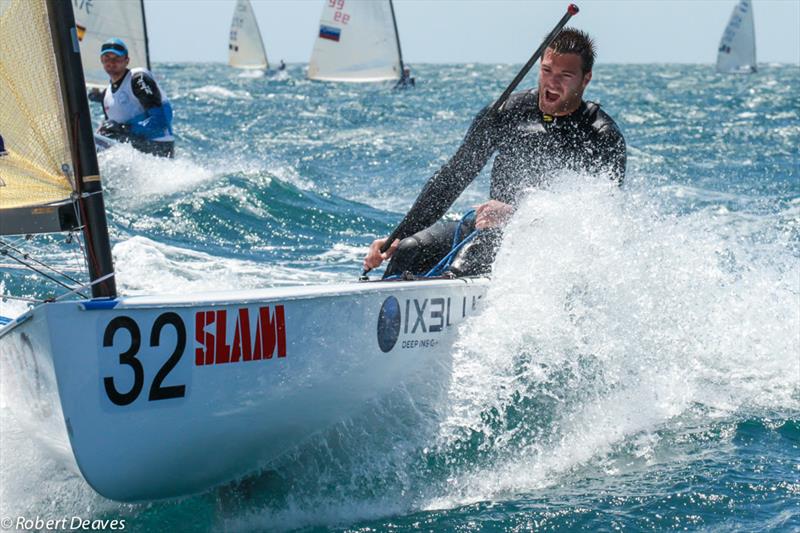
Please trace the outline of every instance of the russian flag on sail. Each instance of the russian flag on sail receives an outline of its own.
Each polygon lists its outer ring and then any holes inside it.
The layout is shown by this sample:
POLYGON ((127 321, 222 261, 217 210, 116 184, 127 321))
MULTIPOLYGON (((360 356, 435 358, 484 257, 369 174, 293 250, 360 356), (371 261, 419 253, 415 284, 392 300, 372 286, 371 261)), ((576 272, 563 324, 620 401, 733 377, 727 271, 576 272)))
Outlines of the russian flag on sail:
POLYGON ((340 36, 341 30, 338 28, 324 25, 320 25, 319 37, 323 39, 327 39, 332 40, 337 42, 340 40, 340 36))

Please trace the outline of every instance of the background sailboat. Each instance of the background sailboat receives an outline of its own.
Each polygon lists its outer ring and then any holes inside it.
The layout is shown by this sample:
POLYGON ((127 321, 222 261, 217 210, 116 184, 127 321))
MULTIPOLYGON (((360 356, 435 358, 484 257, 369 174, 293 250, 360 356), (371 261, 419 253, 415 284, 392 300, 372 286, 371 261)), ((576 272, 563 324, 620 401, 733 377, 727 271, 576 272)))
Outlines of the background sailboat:
POLYGON ((331 0, 325 2, 320 20, 319 32, 314 45, 308 68, 308 78, 314 80, 352 82, 374 82, 400 79, 404 68, 392 1, 380 0, 365 2, 355 2, 351 0, 331 0))
POLYGON ((266 70, 268 66, 268 60, 259 28, 250 0, 238 0, 235 7, 230 29, 229 44, 229 66, 245 69, 261 69, 266 70))
POLYGON ((116 0, 97 2, 73 2, 78 38, 80 43, 82 62, 87 86, 104 88, 108 83, 108 77, 99 61, 100 49, 103 42, 114 37, 122 39, 127 44, 130 60, 130 67, 143 67, 150 70, 150 64, 144 4, 144 0, 116 0))
POLYGON ((741 0, 734 8, 728 23, 723 33, 719 46, 716 67, 718 72, 753 72, 757 71, 753 11, 750 0, 741 0))

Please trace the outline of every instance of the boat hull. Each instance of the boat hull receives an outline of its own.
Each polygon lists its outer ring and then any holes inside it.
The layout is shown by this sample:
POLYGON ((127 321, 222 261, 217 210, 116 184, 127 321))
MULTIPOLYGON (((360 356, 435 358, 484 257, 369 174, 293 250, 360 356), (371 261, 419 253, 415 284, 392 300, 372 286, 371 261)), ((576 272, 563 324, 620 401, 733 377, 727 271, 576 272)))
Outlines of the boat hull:
POLYGON ((475 312, 487 286, 487 280, 433 280, 414 282, 374 282, 325 287, 280 288, 246 293, 219 293, 188 301, 139 297, 105 301, 43 304, 1 330, 2 373, 30 398, 25 403, 35 408, 33 417, 66 430, 78 467, 89 484, 103 496, 120 501, 152 500, 194 494, 261 469, 314 434, 359 411, 366 404, 449 358, 458 323, 475 312))

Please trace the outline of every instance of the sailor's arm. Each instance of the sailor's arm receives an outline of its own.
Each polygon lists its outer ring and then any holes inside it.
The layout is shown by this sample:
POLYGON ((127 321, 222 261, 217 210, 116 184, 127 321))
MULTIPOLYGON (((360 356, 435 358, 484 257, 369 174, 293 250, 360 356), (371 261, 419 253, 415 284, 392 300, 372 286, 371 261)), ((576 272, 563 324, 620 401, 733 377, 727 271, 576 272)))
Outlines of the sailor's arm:
POLYGON ((128 142, 130 139, 130 126, 126 123, 121 123, 114 120, 110 120, 104 102, 107 88, 101 89, 94 88, 88 94, 89 100, 100 102, 104 116, 104 120, 97 129, 97 133, 103 135, 120 142, 128 142))
POLYGON ((377 267, 386 259, 392 256, 400 240, 413 234, 431 225, 444 215, 458 197, 480 172, 494 151, 494 139, 495 121, 489 114, 491 109, 487 107, 482 110, 473 121, 461 145, 453 157, 430 178, 410 209, 399 225, 394 233, 396 239, 385 253, 379 252, 387 239, 377 239, 371 245, 364 263, 365 268, 369 269, 377 267))
POLYGON ((481 171, 494 151, 494 120, 488 116, 489 108, 487 107, 478 114, 471 125, 462 143, 453 157, 430 178, 407 214, 401 222, 395 236, 400 239, 410 236, 434 223, 445 214, 459 196, 481 171))
POLYGON ((102 104, 105 96, 106 89, 102 89, 94 87, 88 91, 87 96, 88 100, 102 104))
POLYGON ((625 176, 627 159, 626 146, 624 138, 614 122, 608 122, 598 131, 599 157, 599 170, 604 173, 610 176, 612 180, 621 186, 625 176))
POLYGON ((475 228, 482 230, 502 226, 515 213, 515 207, 511 205, 494 199, 491 199, 475 207, 475 228))
POLYGON ((131 87, 134 94, 141 104, 146 110, 155 107, 161 106, 162 102, 162 97, 158 86, 153 78, 145 72, 136 72, 131 79, 131 87))
POLYGON ((139 137, 152 138, 163 135, 164 130, 169 128, 171 120, 171 109, 163 105, 162 96, 158 87, 153 78, 144 72, 137 72, 131 79, 132 91, 145 110, 145 114, 136 117, 129 123, 131 127, 131 133, 139 137))

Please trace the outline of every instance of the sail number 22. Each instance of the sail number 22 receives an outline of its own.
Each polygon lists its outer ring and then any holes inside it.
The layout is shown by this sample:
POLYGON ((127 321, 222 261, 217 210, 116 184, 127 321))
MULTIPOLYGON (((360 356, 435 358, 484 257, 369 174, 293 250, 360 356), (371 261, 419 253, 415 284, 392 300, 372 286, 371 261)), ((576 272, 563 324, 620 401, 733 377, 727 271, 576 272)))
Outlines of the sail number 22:
MULTIPOLYGON (((113 404, 123 407, 134 402, 141 394, 145 384, 145 374, 142 362, 138 357, 141 345, 141 332, 137 323, 129 316, 117 316, 108 323, 103 334, 103 347, 112 347, 116 333, 120 330, 126 330, 130 337, 130 343, 126 350, 119 354, 119 364, 130 368, 133 373, 133 383, 128 390, 120 391, 114 377, 104 376, 103 383, 106 395, 113 404)), ((160 347, 162 332, 166 326, 175 330, 176 342, 172 353, 157 372, 149 387, 148 401, 155 401, 185 397, 185 385, 162 385, 165 379, 178 363, 183 355, 187 339, 186 329, 183 320, 175 312, 166 312, 157 317, 150 332, 149 347, 160 347)))

